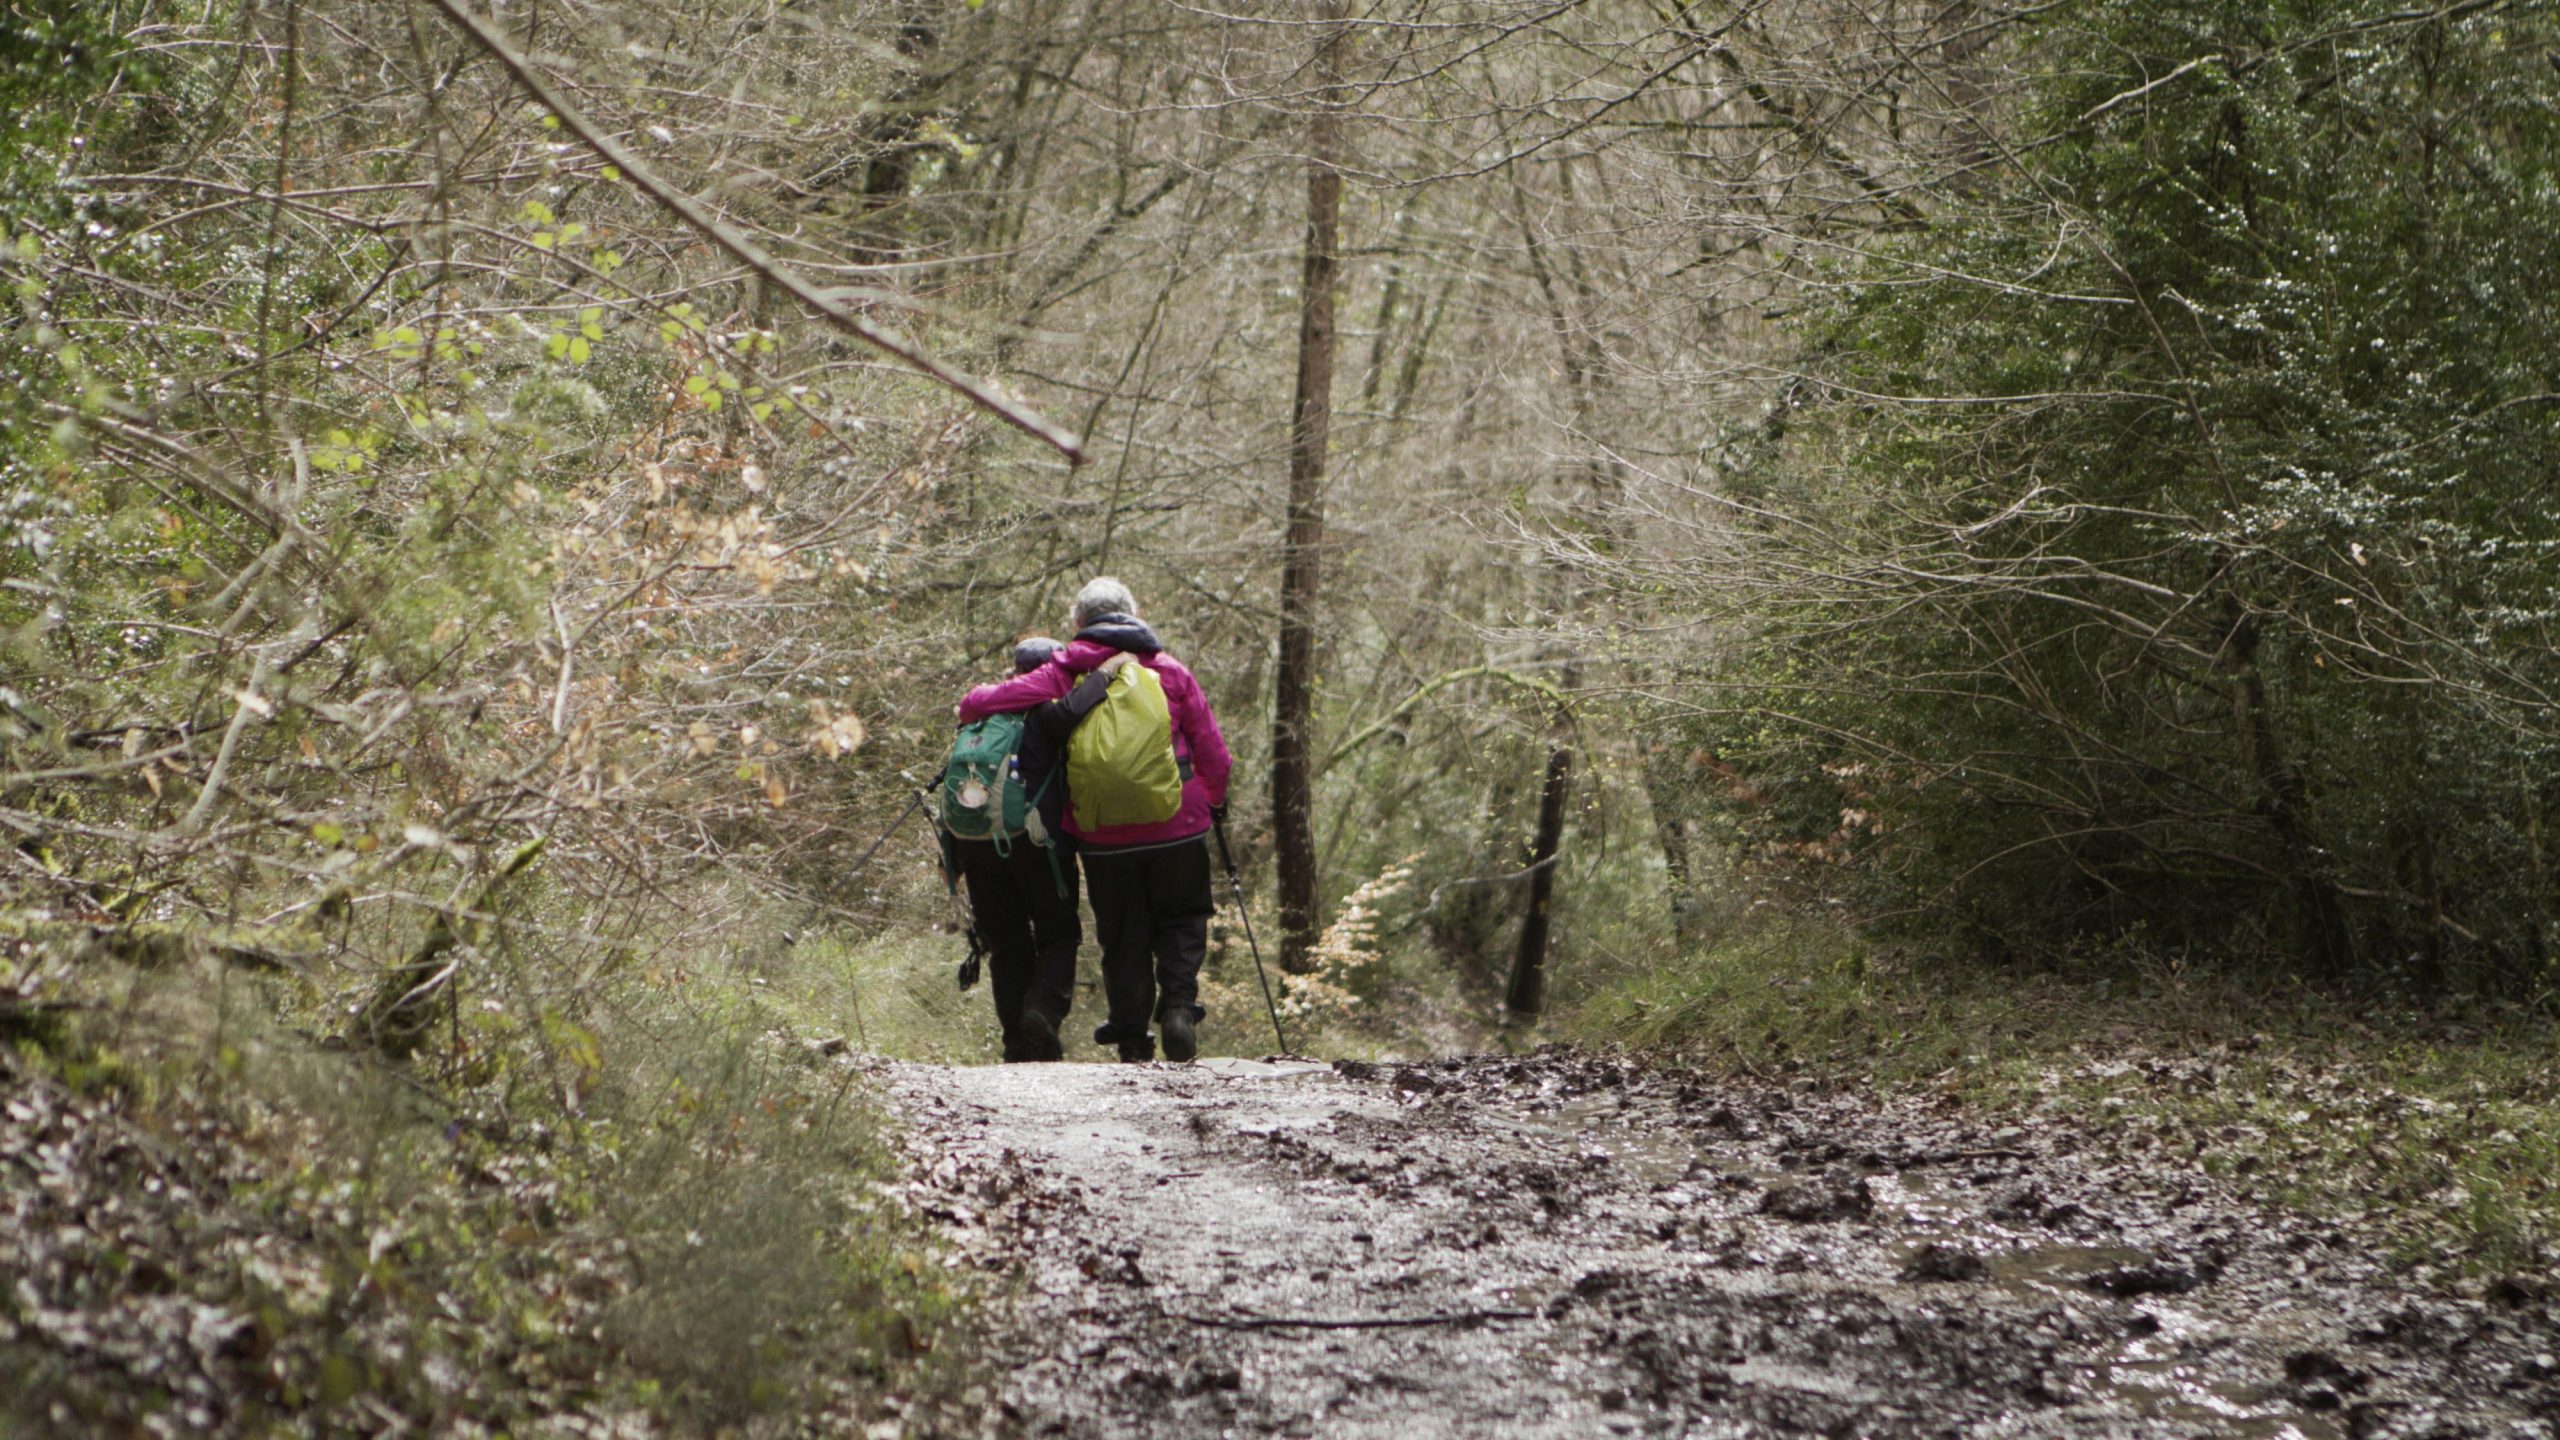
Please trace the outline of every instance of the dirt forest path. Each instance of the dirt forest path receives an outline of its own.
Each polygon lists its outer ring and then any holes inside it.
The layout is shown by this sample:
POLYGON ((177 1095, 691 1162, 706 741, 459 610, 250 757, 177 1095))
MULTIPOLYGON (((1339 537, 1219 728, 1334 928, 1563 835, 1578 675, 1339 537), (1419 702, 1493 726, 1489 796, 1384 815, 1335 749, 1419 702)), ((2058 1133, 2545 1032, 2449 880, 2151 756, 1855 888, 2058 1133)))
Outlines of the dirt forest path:
POLYGON ((1014 1284, 1008 1325, 990 1341, 1002 1378, 982 1428, 1031 1436, 1579 1437, 1606 1436, 2560 1436, 2560 1340, 2541 1301, 2412 1293, 2345 1235, 2241 1203, 2200 1174, 2139 1171, 2095 1158, 2071 1129, 1983 1131, 1947 1110, 1721 1082, 1569 1052, 1408 1065, 886 1066, 893 1102, 913 1127, 919 1187, 961 1254, 1014 1284))

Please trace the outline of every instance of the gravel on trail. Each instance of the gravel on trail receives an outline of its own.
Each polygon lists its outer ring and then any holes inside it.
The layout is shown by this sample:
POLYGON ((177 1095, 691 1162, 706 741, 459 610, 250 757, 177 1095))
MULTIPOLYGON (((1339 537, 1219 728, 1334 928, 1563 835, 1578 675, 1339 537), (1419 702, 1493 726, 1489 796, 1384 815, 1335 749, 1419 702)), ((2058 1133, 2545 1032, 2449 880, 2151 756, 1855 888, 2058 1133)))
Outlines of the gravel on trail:
POLYGON ((970 1428, 1025 1436, 1518 1437, 1649 1436, 2560 1437, 2560 1328, 2549 1289, 2509 1287, 2474 1297, 2419 1290, 2341 1231, 2240 1199, 2208 1176, 2128 1163, 2069 1126, 1988 1128, 1948 1101, 1873 1098, 1722 1079, 1558 1048, 1533 1055, 1400 1064, 1209 1061, 1193 1065, 884 1066, 892 1101, 907 1119, 918 1189, 958 1255, 1003 1283, 992 1398, 970 1428))

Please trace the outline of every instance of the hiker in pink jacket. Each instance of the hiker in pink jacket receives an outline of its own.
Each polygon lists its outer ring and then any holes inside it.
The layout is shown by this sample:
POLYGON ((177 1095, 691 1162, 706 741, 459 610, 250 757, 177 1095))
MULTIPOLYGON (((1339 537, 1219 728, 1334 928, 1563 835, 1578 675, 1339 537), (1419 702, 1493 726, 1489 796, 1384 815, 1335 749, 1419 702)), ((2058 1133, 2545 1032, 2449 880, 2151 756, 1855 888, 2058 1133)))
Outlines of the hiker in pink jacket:
POLYGON ((1102 576, 1082 587, 1071 614, 1075 638, 1048 663, 1015 678, 972 690, 957 707, 961 723, 1066 697, 1086 674, 1124 654, 1154 673, 1165 693, 1176 759, 1184 778, 1179 808, 1167 821, 1086 828, 1077 822, 1070 794, 1063 827, 1076 839, 1102 952, 1110 1019, 1095 1035, 1096 1044, 1115 1044, 1122 1060, 1147 1061, 1155 1055, 1150 1019, 1162 1025, 1166 1057, 1187 1062, 1197 1053, 1196 1026, 1205 1013, 1197 1001, 1197 977, 1205 956, 1212 892, 1207 835, 1224 808, 1232 760, 1209 704, 1195 679, 1138 617, 1133 596, 1122 581, 1102 576))

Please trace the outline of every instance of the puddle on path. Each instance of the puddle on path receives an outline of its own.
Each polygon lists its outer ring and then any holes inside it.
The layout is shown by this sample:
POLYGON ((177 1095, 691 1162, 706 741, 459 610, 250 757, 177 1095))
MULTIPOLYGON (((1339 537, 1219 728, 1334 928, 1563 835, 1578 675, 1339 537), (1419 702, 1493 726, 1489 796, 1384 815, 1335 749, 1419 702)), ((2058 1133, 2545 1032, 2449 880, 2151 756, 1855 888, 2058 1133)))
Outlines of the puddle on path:
POLYGON ((1486 1107, 1475 1118, 1493 1127, 1568 1144, 1580 1153, 1603 1155, 1634 1181, 1649 1187, 1669 1184, 1693 1176, 1710 1163, 1696 1145, 1677 1128, 1663 1125, 1658 1113, 1623 1106, 1614 1096, 1567 1103, 1544 1113, 1486 1107))
POLYGON ((2090 1293, 2085 1282, 2091 1277, 2110 1270, 2147 1264, 2152 1258, 2149 1252, 2131 1246, 2059 1243, 1985 1254, 1985 1264, 1992 1283, 2030 1301, 2066 1294, 2087 1298, 2090 1293))
MULTIPOLYGON (((2140 1303, 2145 1326, 2068 1367, 2075 1407, 2118 1416, 2127 1414, 2180 1431, 2259 1440, 2340 1440, 2347 1433, 2332 1416, 2308 1412, 2273 1388, 2232 1378, 2231 1355, 2239 1348, 2234 1331, 2156 1296, 2140 1303)), ((1899 1264, 1907 1265, 1935 1243, 1972 1244, 1985 1262, 1981 1286, 2025 1308, 2065 1302, 2099 1304, 2087 1284, 2092 1276, 2157 1262, 2153 1252, 2128 1245, 2062 1242, 2024 1244, 1982 1215, 1979 1201, 1924 1169, 1875 1175, 1870 1182, 1878 1203, 1904 1214, 1918 1235, 1891 1248, 1899 1264)), ((2263 1342, 2281 1342, 2285 1337, 2271 1331, 2253 1336, 2263 1342)))
POLYGON ((2331 1416, 2307 1412, 2291 1399, 2231 1375, 2235 1347, 2224 1328, 2171 1305, 2145 1305, 2142 1312, 2159 1323, 2155 1332, 2126 1337, 2108 1354, 2078 1367, 2075 1388, 2092 1402, 2186 1430, 2258 1440, 2341 1440, 2346 1432, 2331 1416))
POLYGON ((1925 1170, 1885 1171, 1870 1177, 1870 1188, 1879 1205, 1901 1211, 1917 1225, 1937 1229, 1978 1229, 1980 1203, 1952 1194, 1941 1187, 1940 1181, 1925 1170))
POLYGON ((2125 1360, 2088 1367, 2077 1378, 2079 1392, 2101 1409, 2134 1414, 2146 1420, 2176 1426, 2180 1432, 2235 1437, 2241 1440, 2344 1440, 2347 1431, 2325 1416, 2310 1414, 2288 1400, 2211 1376, 2201 1363, 2125 1360))
MULTIPOLYGON (((2258 1440, 2340 1440, 2347 1433, 2329 1416, 2306 1412, 2291 1398, 2232 1376, 2240 1333, 2156 1296, 2135 1307, 2146 1322, 2095 1355, 2071 1366, 2072 1390, 2085 1406, 2178 1427, 2181 1431, 2258 1440)), ((2066 1299, 2092 1303, 2088 1277, 2155 1261, 2151 1252, 2129 1246, 2060 1243, 1986 1254, 1987 1285, 2024 1304, 2039 1305, 2066 1299)), ((2248 1327, 2261 1343, 2286 1340, 2275 1328, 2248 1327)))

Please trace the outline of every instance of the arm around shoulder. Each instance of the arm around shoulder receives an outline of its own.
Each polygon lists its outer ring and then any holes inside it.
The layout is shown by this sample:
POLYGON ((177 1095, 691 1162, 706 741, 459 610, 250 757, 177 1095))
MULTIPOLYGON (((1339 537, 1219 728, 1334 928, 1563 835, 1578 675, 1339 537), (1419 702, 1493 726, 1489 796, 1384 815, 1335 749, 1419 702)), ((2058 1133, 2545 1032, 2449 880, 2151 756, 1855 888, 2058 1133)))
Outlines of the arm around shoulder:
POLYGON ((959 720, 965 724, 996 714, 1029 709, 1064 696, 1073 688, 1074 676, 1063 666, 1052 663, 1002 682, 976 687, 965 696, 958 707, 959 720))

